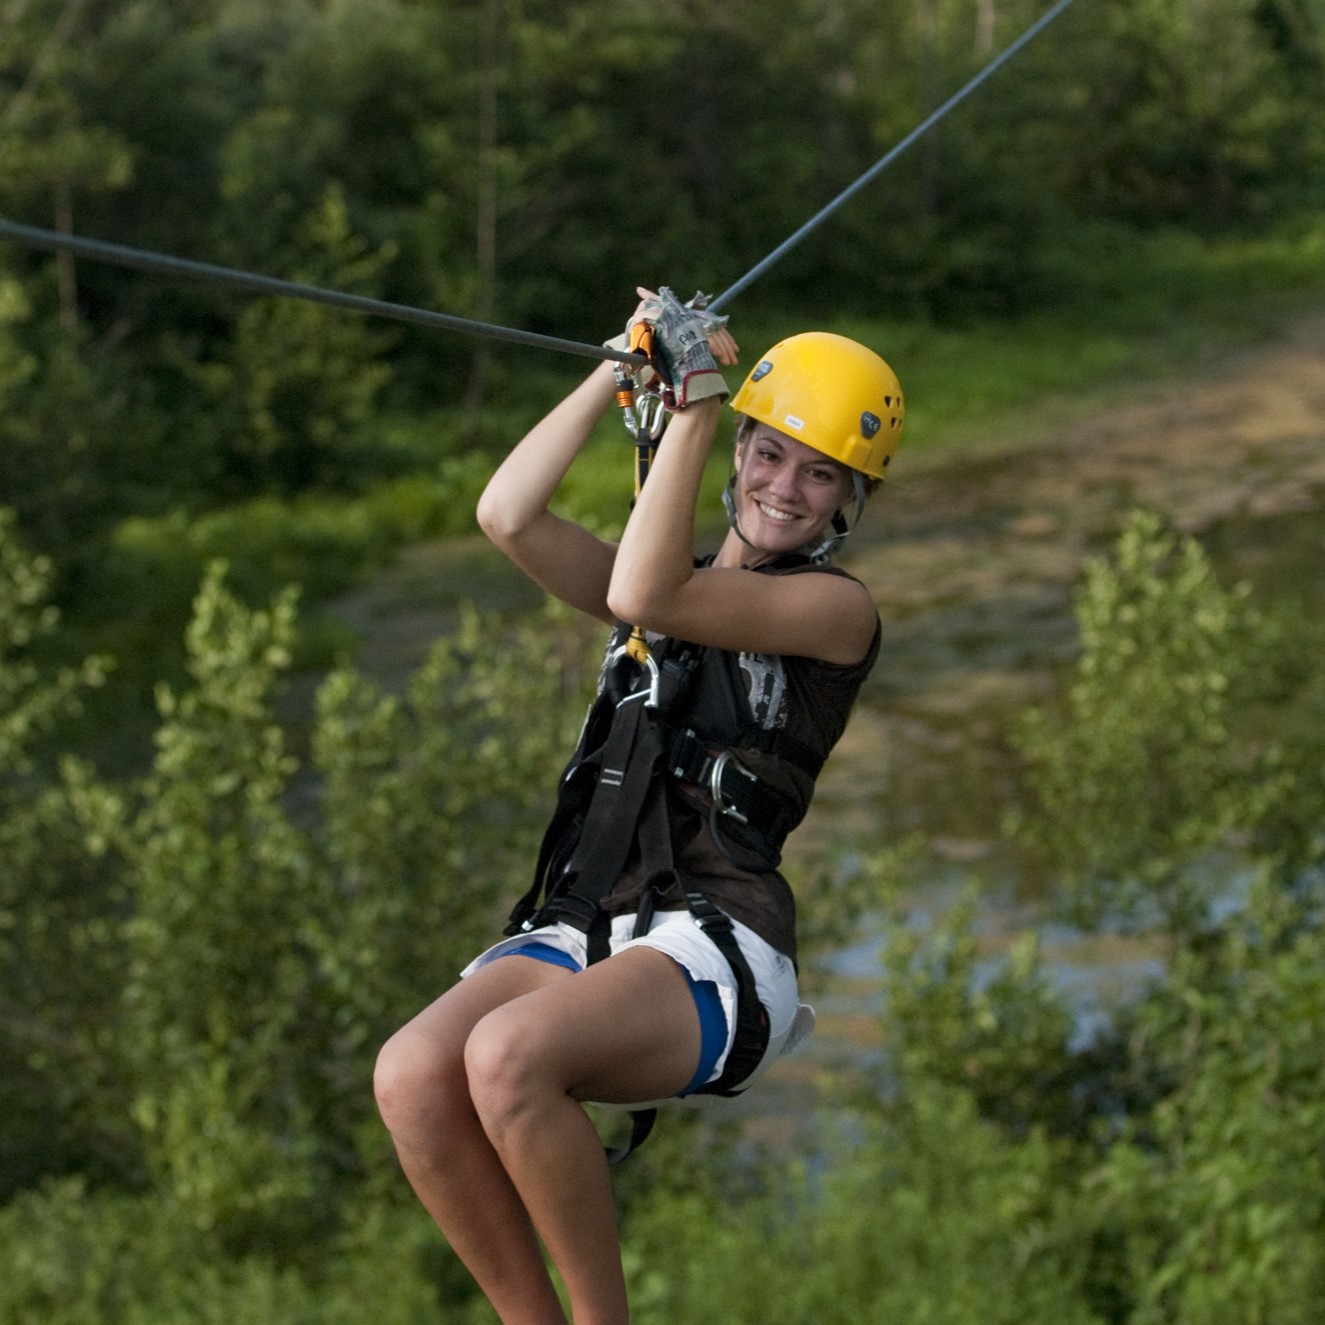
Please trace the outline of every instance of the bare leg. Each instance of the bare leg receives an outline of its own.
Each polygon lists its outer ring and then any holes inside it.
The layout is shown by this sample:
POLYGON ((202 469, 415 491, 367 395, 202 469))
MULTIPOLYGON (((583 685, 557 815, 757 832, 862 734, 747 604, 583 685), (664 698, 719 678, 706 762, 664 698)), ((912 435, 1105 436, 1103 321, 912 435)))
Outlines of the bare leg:
POLYGON ((414 1190, 506 1325, 564 1325, 566 1321, 526 1210, 476 1115, 464 1069, 464 1046, 475 1024, 494 1008, 548 984, 570 981, 572 972, 527 958, 511 957, 495 961, 449 991, 394 1035, 379 1054, 375 1083, 380 1111, 393 1137, 403 1169, 414 1190))
POLYGON ((478 1023, 466 1044, 465 1061, 470 1094, 485 1132, 566 1284, 576 1325, 626 1325, 628 1314, 613 1200, 601 1141, 578 1100, 633 1103, 672 1096, 688 1084, 700 1056, 700 1031, 697 1011, 683 975, 670 956, 642 947, 612 957, 583 972, 497 1007, 478 1023))

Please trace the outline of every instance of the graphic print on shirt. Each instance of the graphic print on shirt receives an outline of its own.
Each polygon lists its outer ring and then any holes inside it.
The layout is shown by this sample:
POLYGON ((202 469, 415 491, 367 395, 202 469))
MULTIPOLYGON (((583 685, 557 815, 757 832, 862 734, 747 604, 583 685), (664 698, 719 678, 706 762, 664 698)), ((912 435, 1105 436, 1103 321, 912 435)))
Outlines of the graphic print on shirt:
POLYGON ((775 730, 784 727, 787 721, 786 706, 786 675, 783 658, 778 655, 740 653, 739 664, 747 683, 747 697, 752 715, 763 730, 775 730))

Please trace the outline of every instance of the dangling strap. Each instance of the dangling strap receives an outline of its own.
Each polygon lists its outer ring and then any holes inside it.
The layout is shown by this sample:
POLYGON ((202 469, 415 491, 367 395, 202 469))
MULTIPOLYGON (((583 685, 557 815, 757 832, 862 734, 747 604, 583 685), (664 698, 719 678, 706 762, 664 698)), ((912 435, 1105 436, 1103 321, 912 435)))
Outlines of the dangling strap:
POLYGON ((599 903, 619 880, 635 840, 635 827, 655 785, 658 743, 652 716, 641 695, 629 697, 618 706, 609 734, 598 760, 598 781, 586 813, 579 840, 563 879, 554 883, 554 891, 549 903, 560 919, 587 933, 601 914, 599 903))
POLYGON ((651 1133, 656 1122, 658 1112, 657 1107, 630 1111, 631 1134, 622 1146, 605 1148, 609 1166, 615 1166, 621 1163, 643 1143, 651 1133))

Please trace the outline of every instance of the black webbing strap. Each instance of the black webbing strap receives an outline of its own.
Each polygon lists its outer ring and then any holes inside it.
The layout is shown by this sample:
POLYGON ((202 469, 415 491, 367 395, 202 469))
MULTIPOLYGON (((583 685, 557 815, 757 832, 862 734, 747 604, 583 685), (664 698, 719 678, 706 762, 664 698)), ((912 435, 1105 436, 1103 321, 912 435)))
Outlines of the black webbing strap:
POLYGON ((755 978, 737 942, 731 918, 700 892, 687 892, 687 902, 694 920, 719 949, 731 967, 737 988, 736 1028, 732 1046, 722 1073, 716 1081, 701 1087, 695 1092, 730 1097, 743 1093, 744 1084, 763 1060, 768 1047, 769 1027, 767 1012, 759 1000, 755 978))
POLYGON ((631 1111, 631 1133, 626 1142, 621 1146, 605 1148, 609 1166, 616 1166, 623 1161, 646 1140, 651 1133, 656 1122, 658 1112, 657 1107, 631 1111))
MULTIPOLYGON (((594 938, 603 928, 600 901, 617 886, 640 833, 646 810, 656 804, 665 811, 665 793, 662 787, 665 725, 662 716, 686 686, 702 651, 674 641, 665 641, 650 661, 650 672, 639 671, 632 679, 636 685, 648 675, 652 683, 642 690, 611 685, 613 670, 627 660, 626 650, 617 643, 608 664, 605 686, 586 719, 584 737, 559 790, 558 805, 544 837, 532 885, 515 908, 506 932, 510 935, 553 919, 564 920, 594 938), (601 737, 599 748, 584 748, 601 737)), ((666 849, 665 875, 671 876, 669 824, 656 822, 652 834, 666 849)), ((607 955, 600 943, 593 944, 591 961, 607 955)), ((623 641, 630 627, 622 626, 614 639, 623 641)))
MULTIPOLYGON (((618 883, 633 849, 637 848, 646 883, 637 912, 635 935, 647 934, 658 902, 677 889, 667 791, 670 732, 662 715, 692 675, 699 653, 686 649, 663 660, 653 691, 635 691, 615 700, 605 740, 597 751, 580 751, 564 779, 556 813, 543 842, 533 886, 517 906, 508 934, 556 918, 586 934, 588 960, 591 964, 608 956, 612 920, 599 904, 618 883), (563 835, 574 831, 567 862, 563 835)), ((737 944, 731 919, 703 895, 693 891, 684 895, 695 921, 715 943, 731 967, 737 990, 736 1031, 722 1074, 698 1093, 734 1096, 765 1056, 769 1033, 767 1015, 759 1001, 753 974, 737 944)), ((632 1134, 625 1145, 607 1149, 610 1164, 620 1163, 644 1141, 654 1126, 656 1109, 632 1110, 632 1134)))
MULTIPOLYGON (((566 919, 587 934, 596 922, 597 903, 613 885, 628 856, 632 844, 631 829, 639 810, 618 822, 606 799, 598 796, 605 766, 612 800, 619 811, 625 778, 622 770, 630 767, 649 691, 629 691, 612 684, 610 663, 603 687, 586 716, 579 745, 559 785, 556 807, 542 840, 531 885, 513 909, 505 933, 510 936, 555 919, 566 919), (590 896, 583 886, 572 900, 567 886, 583 873, 583 858, 587 842, 598 848, 593 867, 599 878, 610 880, 597 896, 590 896)), ((648 777, 648 769, 636 767, 630 793, 638 803, 647 789, 638 779, 648 777)), ((619 662, 625 655, 621 647, 631 628, 622 625, 615 634, 612 645, 619 662)))
POLYGON ((597 912, 599 901, 618 883, 636 839, 636 829, 657 782, 659 744, 653 711, 646 706, 646 694, 631 695, 619 704, 599 760, 597 783, 566 878, 568 885, 555 899, 559 918, 585 930, 590 910, 597 912))

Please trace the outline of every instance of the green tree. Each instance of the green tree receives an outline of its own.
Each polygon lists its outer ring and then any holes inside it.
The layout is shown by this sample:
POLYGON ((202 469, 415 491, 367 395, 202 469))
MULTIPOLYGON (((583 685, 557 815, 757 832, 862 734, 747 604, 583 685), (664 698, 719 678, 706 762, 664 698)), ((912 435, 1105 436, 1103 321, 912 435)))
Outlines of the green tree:
POLYGON ((29 554, 17 539, 13 513, 0 509, 0 1106, 7 1123, 0 1135, 0 1200, 43 1173, 77 1166, 93 1171, 118 1165, 123 1135, 97 1117, 92 1098, 106 1102, 106 1038, 113 1020, 113 989, 118 975, 109 938, 117 903, 112 882, 92 861, 72 811, 69 792, 53 769, 52 743, 78 714, 83 696, 103 680, 105 660, 92 659, 75 666, 52 668, 42 658, 43 643, 58 629, 58 615, 47 601, 52 570, 49 560, 29 554))
POLYGON ((1086 78, 1096 94, 1080 103, 1071 127, 1077 139, 1074 193, 1086 210, 1148 224, 1174 222, 1211 229, 1265 216, 1288 201, 1319 201, 1325 143, 1309 105, 1319 89, 1325 48, 1325 17, 1311 0, 1189 0, 1181 4, 1132 0, 1082 17, 1093 38, 1084 48, 1086 78))
MULTIPOLYGON (((233 340, 219 359, 198 363, 178 346, 175 354, 184 374, 201 385, 209 464, 222 492, 235 498, 267 493, 287 498, 312 488, 356 490, 381 467, 374 458, 378 399, 391 374, 382 357, 391 340, 378 324, 318 304, 288 299, 259 299, 246 305, 235 320, 233 340)), ((344 196, 335 185, 299 229, 311 258, 291 273, 291 279, 372 296, 388 254, 371 252, 363 241, 351 233, 344 196)))
POLYGON ((1079 917, 1093 923, 1107 917, 1187 935, 1205 923, 1213 899, 1227 884, 1211 857, 1260 822, 1291 790, 1276 749, 1256 740, 1246 716, 1279 688, 1271 632, 1244 587, 1224 589, 1196 539, 1177 537, 1153 514, 1137 513, 1119 538, 1114 560, 1092 560, 1075 603, 1083 650, 1060 709, 1030 711, 1014 736, 1025 765, 1028 810, 1013 824, 1023 842, 1061 876, 1079 917))
POLYGON ((311 1125, 318 1065, 300 1050, 316 1032, 318 1001, 317 955, 307 936, 312 917, 331 904, 330 882, 314 865, 306 837, 288 821, 281 804, 295 766, 269 708, 273 685, 289 659, 295 608, 288 594, 264 612, 248 612, 224 591, 215 571, 200 592, 187 640, 192 687, 181 693, 161 687, 156 762, 143 788, 141 807, 103 829, 120 850, 132 904, 124 930, 128 973, 121 995, 124 1015, 123 1068, 150 1173, 163 1191, 200 1226, 267 1227, 316 1208, 324 1158, 311 1125))
POLYGON ((296 640, 293 592, 260 611, 242 606, 214 566, 201 587, 188 631, 186 682, 159 686, 155 760, 142 779, 109 783, 84 761, 36 765, 40 735, 102 671, 96 663, 47 678, 26 655, 35 636, 54 625, 44 601, 49 565, 26 558, 1 538, 0 743, 8 772, 0 786, 0 840, 6 866, 0 893, 0 960, 8 992, 0 1013, 0 1045, 21 1146, 52 1109, 62 1121, 6 1175, 15 1187, 68 1168, 150 1184, 194 1228, 242 1249, 270 1240, 295 1258, 348 1218, 347 1184, 388 1183, 394 1173, 368 1088, 374 1049, 391 1030, 453 981, 462 963, 498 931, 505 903, 522 892, 543 817, 592 672, 580 633, 551 618, 515 633, 469 614, 453 638, 441 639, 402 697, 389 696, 350 670, 323 684, 310 737, 314 762, 301 770, 275 709, 296 640))
POLYGON ((498 930, 508 908, 525 889, 560 764, 572 747, 591 676, 582 639, 545 617, 514 628, 470 613, 466 613, 455 635, 438 643, 398 697, 350 669, 335 672, 320 689, 312 755, 322 780, 321 814, 342 897, 338 923, 324 937, 345 997, 354 1000, 365 1025, 380 1031, 416 1011, 421 1000, 440 992, 498 930))
POLYGON ((1127 1267, 1136 1301, 1132 1321, 1208 1325, 1231 1320, 1307 1325, 1325 1306, 1325 1170, 1318 1141, 1325 1121, 1325 1038, 1319 1013, 1325 967, 1325 931, 1320 922, 1320 889, 1286 895, 1276 880, 1262 876, 1252 891, 1245 909, 1200 945, 1178 952, 1164 988, 1144 1001, 1134 1017, 1133 1051, 1173 1085, 1147 1116, 1126 1119, 1123 1134, 1089 1178, 1103 1217, 1126 1227, 1127 1267))

